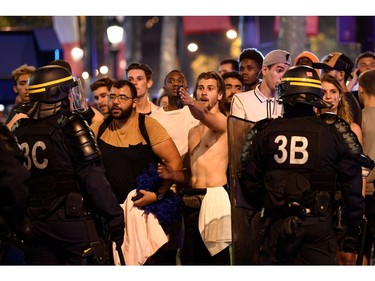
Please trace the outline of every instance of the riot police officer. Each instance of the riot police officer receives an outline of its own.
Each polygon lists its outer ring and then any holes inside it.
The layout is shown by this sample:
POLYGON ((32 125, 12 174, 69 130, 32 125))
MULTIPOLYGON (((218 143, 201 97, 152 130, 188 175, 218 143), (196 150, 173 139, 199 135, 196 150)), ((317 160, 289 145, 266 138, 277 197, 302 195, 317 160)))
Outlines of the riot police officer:
POLYGON ((32 234, 29 242, 30 264, 85 264, 89 261, 84 257, 94 257, 95 263, 105 263, 108 249, 105 243, 104 230, 108 230, 110 240, 122 244, 124 232, 124 221, 123 212, 116 199, 106 178, 99 149, 86 121, 77 113, 71 113, 70 104, 77 92, 77 84, 67 69, 57 65, 50 65, 39 68, 31 75, 28 86, 31 101, 33 105, 28 114, 28 118, 20 119, 12 128, 18 140, 26 158, 25 164, 32 175, 27 182, 29 191, 27 214, 32 222, 32 234), (92 220, 100 216, 103 220, 92 220), (98 225, 104 225, 102 232, 98 225))
POLYGON ((26 207, 26 201, 28 194, 28 189, 25 183, 29 176, 27 169, 22 165, 23 161, 23 155, 17 140, 5 124, 0 124, 0 264, 23 264, 23 244, 19 241, 22 229, 26 207))
POLYGON ((245 142, 242 157, 241 187, 246 200, 255 210, 260 211, 260 231, 258 237, 260 253, 259 262, 265 264, 337 264, 336 255, 337 242, 332 213, 333 196, 337 190, 341 191, 345 202, 343 216, 347 224, 347 228, 343 242, 343 250, 353 252, 358 251, 364 207, 364 199, 361 192, 361 165, 371 170, 374 162, 362 154, 362 147, 346 122, 336 115, 327 113, 316 117, 313 107, 322 108, 332 106, 322 100, 323 94, 319 77, 313 68, 306 66, 297 66, 291 68, 285 73, 279 86, 280 100, 285 108, 283 118, 260 120, 251 130, 245 142))

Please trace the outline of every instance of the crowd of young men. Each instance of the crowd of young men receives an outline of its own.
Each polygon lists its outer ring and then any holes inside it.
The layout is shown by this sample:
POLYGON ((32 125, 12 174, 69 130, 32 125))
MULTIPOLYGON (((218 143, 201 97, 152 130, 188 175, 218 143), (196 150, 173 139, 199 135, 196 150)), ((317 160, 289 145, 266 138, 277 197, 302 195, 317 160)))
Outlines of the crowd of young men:
MULTIPOLYGON (((238 61, 238 70, 218 72, 210 70, 199 74, 191 94, 182 71, 173 70, 166 75, 163 89, 168 97, 168 104, 163 108, 151 103, 148 96, 153 83, 151 67, 143 63, 131 63, 126 71, 127 79, 114 81, 104 77, 91 85, 100 112, 87 114, 76 107, 79 91, 76 80, 68 68, 54 64, 41 67, 24 74, 29 76, 27 90, 29 99, 21 102, 20 120, 8 123, 24 154, 22 161, 29 171, 18 169, 21 188, 28 187, 27 198, 20 196, 20 213, 31 221, 26 238, 24 264, 108 264, 153 265, 235 265, 243 262, 233 258, 232 239, 254 240, 251 248, 239 250, 252 252, 253 257, 244 264, 339 264, 340 252, 350 252, 355 262, 371 264, 373 242, 372 226, 374 222, 372 172, 367 178, 366 201, 362 191, 364 179, 374 166, 372 143, 371 112, 374 89, 372 64, 375 60, 373 53, 358 56, 357 65, 362 70, 353 77, 353 62, 342 53, 334 52, 317 62, 311 52, 302 53, 294 63, 288 51, 277 49, 264 55, 252 48, 243 50, 238 61), (350 106, 351 119, 363 130, 363 145, 352 130, 351 122, 333 111, 317 69, 337 80, 342 96, 350 106), (246 202, 248 233, 231 227, 237 216, 231 214, 238 201, 246 202), (237 137, 228 136, 227 118, 236 118, 243 122, 250 122, 252 128, 237 137), (242 143, 241 168, 232 174, 229 149, 232 139, 242 143), (353 87, 359 83, 357 96, 352 94, 347 86, 353 87), (371 66, 365 70, 364 62, 371 66), (339 193, 343 201, 336 200, 339 193)), ((13 231, 21 235, 18 225, 25 219, 18 219, 15 226, 6 205, 2 200, 1 215, 13 231)), ((4 190, 16 191, 4 172, 4 190)), ((12 155, 15 151, 3 148, 0 152, 12 155)))

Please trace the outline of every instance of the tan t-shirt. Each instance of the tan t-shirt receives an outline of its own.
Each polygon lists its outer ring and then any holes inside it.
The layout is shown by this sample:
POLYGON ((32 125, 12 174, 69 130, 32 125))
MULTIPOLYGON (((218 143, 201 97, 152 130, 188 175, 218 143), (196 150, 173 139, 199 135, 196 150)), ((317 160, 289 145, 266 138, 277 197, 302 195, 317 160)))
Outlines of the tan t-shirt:
MULTIPOLYGON (((102 140, 108 144, 118 147, 129 147, 129 145, 136 145, 141 142, 146 145, 146 141, 142 136, 140 129, 139 131, 138 112, 135 118, 131 122, 131 124, 124 130, 117 127, 114 122, 111 122, 107 128, 101 136, 101 140, 102 140)), ((151 117, 146 115, 145 118, 145 124, 147 132, 149 136, 151 146, 164 142, 170 138, 166 130, 158 121, 151 117)), ((104 121, 95 122, 90 126, 96 138, 98 134, 99 129, 101 125, 104 121)))

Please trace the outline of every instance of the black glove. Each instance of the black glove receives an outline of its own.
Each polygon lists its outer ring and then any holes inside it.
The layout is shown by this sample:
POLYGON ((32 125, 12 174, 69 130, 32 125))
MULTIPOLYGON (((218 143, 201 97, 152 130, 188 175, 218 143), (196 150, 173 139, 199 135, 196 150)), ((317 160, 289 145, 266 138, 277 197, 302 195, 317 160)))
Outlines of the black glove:
POLYGON ((81 115, 89 125, 91 125, 93 117, 95 116, 95 113, 91 107, 90 107, 84 112, 80 113, 81 115))
POLYGON ((340 251, 354 253, 359 253, 361 240, 361 227, 359 226, 357 227, 348 228, 342 241, 340 247, 340 251))
POLYGON ((111 220, 108 222, 109 240, 114 242, 118 245, 122 245, 124 240, 124 227, 125 229, 124 218, 122 214, 121 215, 121 216, 116 217, 111 220))

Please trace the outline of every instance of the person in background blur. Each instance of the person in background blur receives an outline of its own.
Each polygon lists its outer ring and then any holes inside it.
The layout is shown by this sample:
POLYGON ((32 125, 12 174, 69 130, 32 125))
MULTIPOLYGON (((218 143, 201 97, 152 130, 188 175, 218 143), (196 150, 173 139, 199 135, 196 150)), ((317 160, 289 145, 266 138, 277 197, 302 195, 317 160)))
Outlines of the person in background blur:
POLYGON ((109 114, 108 105, 108 96, 113 83, 112 79, 108 77, 104 77, 97 80, 93 83, 90 86, 91 91, 93 92, 95 101, 99 110, 104 116, 109 114))
MULTIPOLYGON (((12 71, 12 79, 14 84, 13 86, 13 90, 16 95, 15 103, 11 109, 5 121, 5 125, 9 123, 17 113, 26 113, 29 108, 29 94, 27 86, 29 78, 36 68, 33 66, 29 66, 26 64, 24 64, 12 71)), ((9 124, 9 128, 12 126, 9 124)))
POLYGON ((249 91, 254 89, 261 81, 262 76, 263 55, 260 51, 255 48, 245 48, 241 53, 238 60, 239 62, 239 73, 243 76, 244 84, 243 91, 249 91))
POLYGON ((136 107, 137 112, 149 115, 155 110, 159 108, 159 107, 150 101, 149 96, 149 90, 153 84, 152 73, 153 75, 152 69, 146 64, 132 62, 126 70, 127 79, 134 84, 137 90, 137 109, 136 107))
POLYGON ((231 72, 227 72, 223 74, 222 75, 225 85, 225 94, 221 103, 222 109, 225 112, 226 116, 230 116, 230 110, 232 99, 234 95, 234 94, 241 93, 243 88, 243 76, 238 73, 238 72, 233 71, 231 72))
MULTIPOLYGON (((295 66, 300 65, 306 65, 312 67, 313 65, 313 63, 317 63, 319 62, 319 58, 313 53, 308 51, 303 51, 298 55, 294 61, 294 64, 295 66)), ((321 70, 317 69, 316 70, 319 76, 320 75, 320 71, 321 70)))
POLYGON ((218 72, 222 75, 223 73, 235 71, 239 72, 239 64, 237 60, 233 59, 225 59, 220 62, 218 72))
POLYGON ((163 93, 162 93, 158 99, 157 98, 156 105, 158 105, 160 107, 164 107, 168 106, 168 96, 165 92, 163 93))
POLYGON ((366 51, 358 55, 355 60, 355 67, 351 74, 352 78, 348 83, 347 88, 348 86, 348 90, 352 92, 355 97, 359 100, 358 88, 359 88, 358 82, 359 76, 362 73, 367 70, 375 69, 375 53, 370 51, 366 51))

